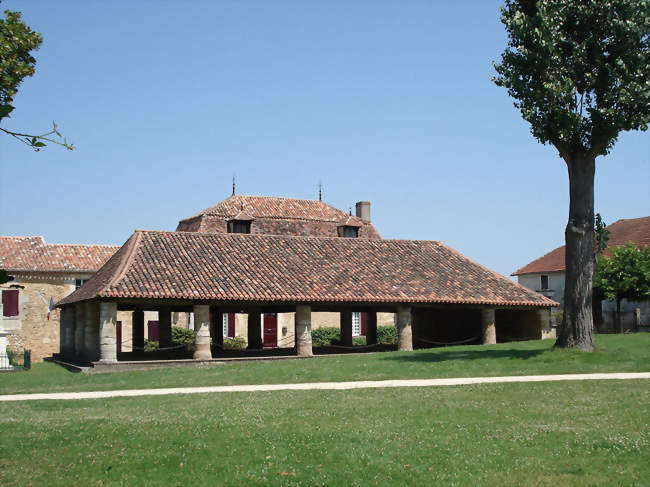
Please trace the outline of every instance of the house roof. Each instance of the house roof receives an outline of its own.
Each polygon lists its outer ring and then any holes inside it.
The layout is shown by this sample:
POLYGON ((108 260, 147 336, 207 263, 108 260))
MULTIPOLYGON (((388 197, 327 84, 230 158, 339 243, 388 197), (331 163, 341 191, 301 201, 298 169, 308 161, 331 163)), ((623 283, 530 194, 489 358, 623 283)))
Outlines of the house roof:
POLYGON ((120 247, 118 246, 94 245, 62 244, 47 244, 41 236, 26 236, 22 237, 0 236, 0 268, 7 271, 68 272, 76 272, 91 273, 99 269, 120 247))
MULTIPOLYGON (((624 245, 631 241, 639 248, 650 244, 650 216, 632 219, 621 219, 606 227, 609 232, 609 239, 607 243, 608 249, 614 248, 620 245, 624 245)), ((512 275, 519 275, 546 272, 565 271, 565 245, 555 249, 514 272, 512 275)), ((604 254, 610 254, 607 249, 604 254)))
POLYGON ((61 305, 99 297, 116 298, 211 300, 230 302, 345 303, 435 303, 482 304, 500 306, 556 306, 555 302, 475 263, 441 243, 432 241, 386 240, 177 232, 136 231, 120 250, 82 287, 57 304, 61 305))
POLYGON ((232 195, 219 203, 193 216, 181 221, 190 220, 202 216, 217 216, 231 219, 244 209, 247 214, 255 218, 267 218, 312 220, 332 222, 339 222, 347 216, 345 212, 318 200, 263 196, 232 195))

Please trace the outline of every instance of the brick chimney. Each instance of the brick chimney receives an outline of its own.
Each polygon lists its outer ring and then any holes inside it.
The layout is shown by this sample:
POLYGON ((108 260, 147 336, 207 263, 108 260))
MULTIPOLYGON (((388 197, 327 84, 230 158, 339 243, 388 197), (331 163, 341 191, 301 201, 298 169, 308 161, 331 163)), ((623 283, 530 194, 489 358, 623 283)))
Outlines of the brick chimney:
POLYGON ((356 216, 360 218, 366 222, 371 222, 370 209, 371 203, 367 201, 361 201, 356 203, 356 216))

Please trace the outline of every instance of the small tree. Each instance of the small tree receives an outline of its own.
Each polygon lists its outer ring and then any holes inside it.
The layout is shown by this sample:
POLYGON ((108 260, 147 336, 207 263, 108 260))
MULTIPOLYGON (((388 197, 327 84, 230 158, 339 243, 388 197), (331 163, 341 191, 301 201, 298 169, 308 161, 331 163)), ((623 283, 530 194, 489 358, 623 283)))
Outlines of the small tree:
MULTIPOLYGON (((0 123, 7 118, 14 109, 13 100, 23 79, 34 74, 36 61, 31 53, 39 48, 42 42, 42 38, 40 34, 34 31, 21 20, 21 13, 5 10, 5 18, 0 18, 0 123)), ((46 146, 46 142, 58 144, 72 151, 73 147, 59 132, 57 126, 53 121, 52 130, 41 134, 33 134, 17 132, 0 127, 0 131, 13 137, 31 147, 37 151, 46 146)))
POLYGON ((650 299, 650 247, 645 246, 640 251, 631 241, 624 246, 619 246, 614 249, 611 257, 605 256, 599 257, 597 270, 594 276, 594 292, 616 301, 616 326, 618 333, 622 332, 620 305, 622 299, 635 300, 650 299))
POLYGON ((543 144, 552 144, 564 160, 568 168, 570 198, 569 217, 565 232, 566 247, 566 276, 563 323, 556 343, 556 347, 578 347, 584 350, 593 350, 592 283, 594 264, 594 179, 596 157, 609 153, 621 131, 646 129, 650 119, 650 35, 650 3, 646 0, 543 0, 506 0, 501 17, 508 35, 508 47, 495 67, 498 75, 494 80, 497 85, 507 88, 522 116, 530 125, 533 136, 543 144))

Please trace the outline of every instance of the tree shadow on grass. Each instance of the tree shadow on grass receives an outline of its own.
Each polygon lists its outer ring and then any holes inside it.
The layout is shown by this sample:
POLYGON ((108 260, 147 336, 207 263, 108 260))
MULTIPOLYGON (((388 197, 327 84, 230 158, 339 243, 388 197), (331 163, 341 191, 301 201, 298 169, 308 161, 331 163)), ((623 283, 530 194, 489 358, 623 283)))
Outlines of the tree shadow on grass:
POLYGON ((510 349, 504 350, 491 350, 487 349, 475 350, 446 350, 438 348, 427 351, 420 350, 418 353, 410 354, 391 354, 381 359, 408 362, 426 362, 430 363, 441 362, 456 360, 527 360, 544 354, 547 350, 543 349, 527 350, 510 349))

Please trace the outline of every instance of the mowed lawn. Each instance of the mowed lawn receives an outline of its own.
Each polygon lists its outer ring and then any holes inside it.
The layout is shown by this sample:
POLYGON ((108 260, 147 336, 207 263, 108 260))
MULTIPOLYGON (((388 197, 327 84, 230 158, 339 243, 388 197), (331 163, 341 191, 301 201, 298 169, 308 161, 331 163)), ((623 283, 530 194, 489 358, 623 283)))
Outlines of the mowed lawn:
POLYGON ((650 333, 636 333, 627 335, 596 335, 597 350, 591 353, 551 349, 555 340, 544 340, 483 346, 465 346, 419 350, 411 352, 391 352, 360 354, 344 356, 322 356, 311 359, 234 363, 219 365, 98 374, 90 375, 70 372, 54 363, 35 364, 31 371, 16 373, 0 373, 0 394, 38 392, 51 392, 220 385, 303 382, 430 378, 574 373, 650 371, 650 333))
POLYGON ((93 485, 334 485, 387 485, 648 486, 650 481, 650 388, 647 380, 498 384, 436 388, 203 394, 74 401, 0 403, 0 485, 88 486, 93 485))

